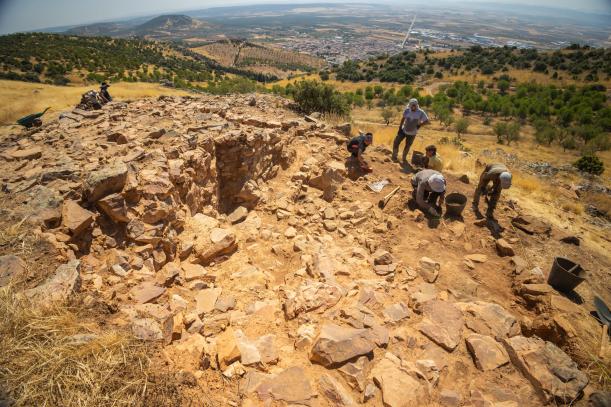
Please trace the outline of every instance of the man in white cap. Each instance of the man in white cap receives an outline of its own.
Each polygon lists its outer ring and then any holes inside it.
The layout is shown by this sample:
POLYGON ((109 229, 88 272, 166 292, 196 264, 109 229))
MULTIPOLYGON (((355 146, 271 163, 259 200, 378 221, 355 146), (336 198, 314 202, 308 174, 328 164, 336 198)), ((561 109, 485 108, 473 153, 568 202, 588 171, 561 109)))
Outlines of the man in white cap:
POLYGON ((414 189, 414 193, 417 205, 426 213, 432 216, 441 216, 436 206, 438 206, 440 210, 445 198, 446 184, 446 180, 440 172, 430 169, 425 169, 413 175, 411 182, 414 189))
POLYGON ((501 194, 501 190, 511 188, 512 176, 504 164, 494 163, 486 166, 480 177, 480 179, 473 198, 473 208, 474 212, 479 213, 479 202, 482 194, 486 195, 488 192, 488 186, 491 181, 492 183, 492 190, 488 202, 488 208, 486 214, 487 218, 492 218, 495 209, 501 194))
POLYGON ((405 163, 407 155, 414 141, 420 127, 429 123, 428 115, 421 109, 419 107, 417 99, 412 98, 409 102, 408 108, 404 112, 400 124, 398 133, 394 140, 392 158, 396 163, 400 143, 405 139, 405 144, 402 155, 402 162, 405 163))

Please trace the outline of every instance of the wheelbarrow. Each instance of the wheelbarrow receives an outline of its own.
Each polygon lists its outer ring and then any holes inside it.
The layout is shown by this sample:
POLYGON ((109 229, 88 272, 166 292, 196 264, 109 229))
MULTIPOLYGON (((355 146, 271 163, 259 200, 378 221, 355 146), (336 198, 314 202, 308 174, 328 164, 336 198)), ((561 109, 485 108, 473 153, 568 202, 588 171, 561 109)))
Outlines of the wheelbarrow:
POLYGON ((51 107, 47 107, 43 112, 36 113, 25 116, 17 120, 17 124, 18 124, 26 128, 38 127, 42 125, 42 121, 41 118, 46 112, 51 107))

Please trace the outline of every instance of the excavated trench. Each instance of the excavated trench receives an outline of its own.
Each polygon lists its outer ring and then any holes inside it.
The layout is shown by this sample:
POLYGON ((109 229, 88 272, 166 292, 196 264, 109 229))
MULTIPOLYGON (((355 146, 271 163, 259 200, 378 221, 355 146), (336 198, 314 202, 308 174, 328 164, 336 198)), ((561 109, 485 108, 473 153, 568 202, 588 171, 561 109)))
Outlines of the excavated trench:
POLYGON ((222 213, 229 213, 241 205, 250 209, 254 208, 260 199, 260 191, 263 184, 276 176, 280 168, 287 168, 294 156, 294 151, 289 149, 290 139, 285 137, 281 138, 278 132, 261 131, 254 134, 242 134, 232 137, 222 137, 215 140, 215 155, 217 178, 217 210, 222 213))

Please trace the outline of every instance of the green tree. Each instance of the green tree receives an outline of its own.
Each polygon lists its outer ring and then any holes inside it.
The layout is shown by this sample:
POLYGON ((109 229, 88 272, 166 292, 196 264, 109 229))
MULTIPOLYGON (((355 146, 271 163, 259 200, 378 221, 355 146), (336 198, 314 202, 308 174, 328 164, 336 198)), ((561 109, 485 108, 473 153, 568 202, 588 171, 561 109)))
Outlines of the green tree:
POLYGON ((385 122, 387 127, 390 123, 395 114, 390 108, 386 108, 382 110, 381 115, 385 122))
POLYGON ((460 139, 463 134, 466 134, 470 125, 470 121, 466 118, 462 118, 458 119, 455 123, 455 130, 459 139, 460 139))

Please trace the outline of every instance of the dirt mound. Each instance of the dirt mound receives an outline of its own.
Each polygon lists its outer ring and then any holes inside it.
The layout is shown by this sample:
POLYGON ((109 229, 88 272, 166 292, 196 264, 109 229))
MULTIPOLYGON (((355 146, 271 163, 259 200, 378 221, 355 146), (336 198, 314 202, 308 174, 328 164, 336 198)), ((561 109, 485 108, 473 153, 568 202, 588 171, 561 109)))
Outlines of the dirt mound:
MULTIPOLYGON (((5 226, 19 222, 52 253, 39 258, 6 245, 0 258, 0 282, 25 281, 26 294, 36 305, 69 299, 90 310, 105 310, 99 319, 106 327, 128 330, 137 338, 164 346, 158 364, 171 367, 187 398, 209 400, 211 405, 368 405, 377 406, 440 405, 515 406, 573 402, 606 385, 590 367, 608 364, 608 354, 598 358, 600 327, 588 314, 590 301, 599 284, 608 284, 608 261, 564 242, 567 238, 540 220, 529 218, 515 202, 500 202, 497 222, 479 222, 470 211, 433 225, 418 211, 410 209, 410 173, 391 163, 388 150, 372 148, 366 152, 374 173, 361 175, 345 162, 345 136, 320 121, 300 117, 286 109, 287 100, 266 95, 248 97, 167 97, 109 104, 99 111, 73 110, 41 128, 1 141, 5 226), (577 289, 576 297, 568 298, 544 283, 554 254, 578 259, 592 276, 577 289), (27 274, 53 255, 55 266, 33 276, 27 274), (391 183, 378 194, 367 184, 387 178, 391 183), (378 201, 396 186, 402 187, 381 210, 378 201)), ((447 174, 449 190, 470 196, 472 187, 459 181, 459 175, 447 174)))

